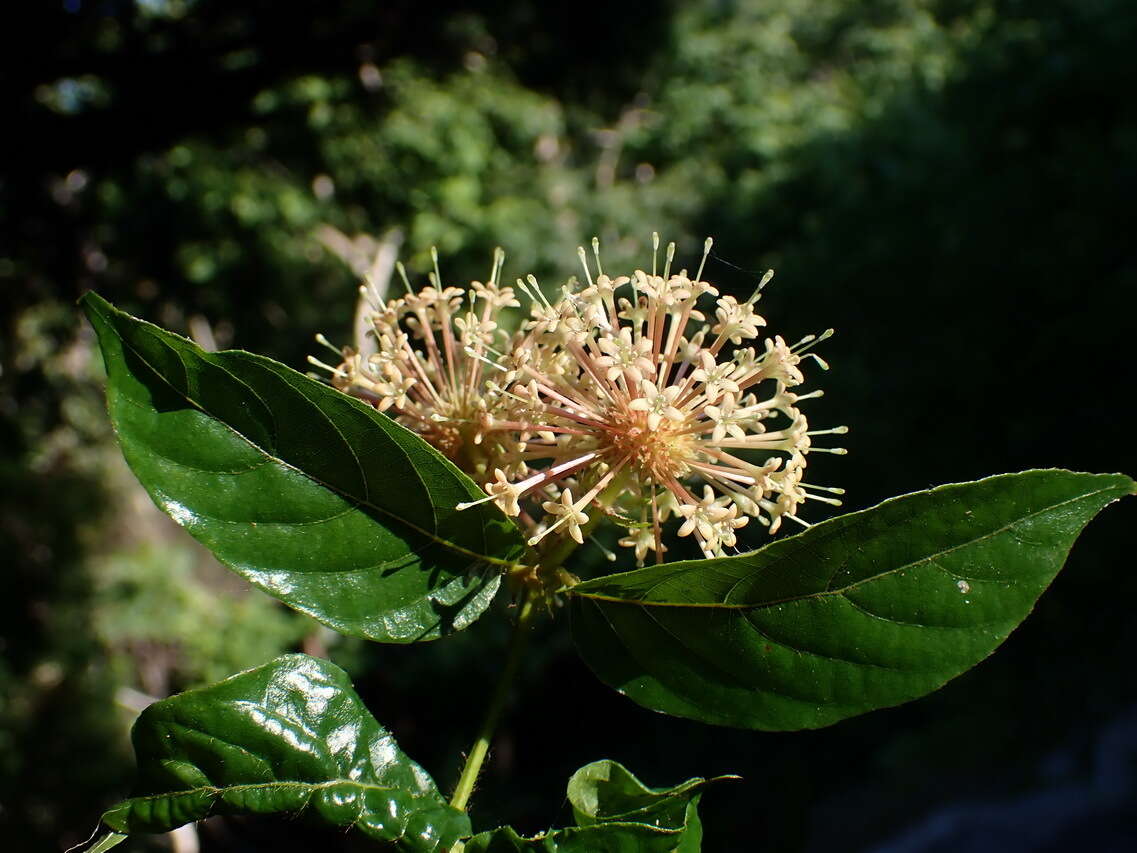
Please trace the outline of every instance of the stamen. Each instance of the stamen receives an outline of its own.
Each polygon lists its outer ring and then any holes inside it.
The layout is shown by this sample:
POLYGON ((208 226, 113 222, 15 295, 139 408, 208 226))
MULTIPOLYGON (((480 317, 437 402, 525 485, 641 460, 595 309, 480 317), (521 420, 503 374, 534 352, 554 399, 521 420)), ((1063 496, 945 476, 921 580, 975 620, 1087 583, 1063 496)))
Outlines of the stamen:
POLYGON ((805 336, 790 349, 799 354, 803 353, 831 337, 835 334, 835 330, 831 328, 818 335, 809 334, 805 336))
POLYGON ((341 358, 343 357, 343 353, 340 348, 336 347, 321 333, 316 333, 315 338, 317 343, 327 348, 341 358))
POLYGON ((515 485, 519 494, 527 491, 539 484, 554 482, 563 475, 583 466, 590 462, 598 456, 598 452, 590 452, 574 459, 551 467, 515 485))
POLYGON ((489 344, 483 343, 481 345, 485 351, 490 353, 500 358, 505 358, 505 354, 501 351, 495 348, 489 344))
POLYGON ((401 261, 396 261, 396 269, 405 288, 408 294, 412 294, 414 292, 407 275, 405 267, 401 261))
POLYGON ((761 279, 759 284, 751 296, 747 301, 746 305, 753 305, 759 300, 762 290, 767 286, 774 276, 774 269, 768 269, 761 279))
POLYGON ((847 491, 843 488, 822 486, 803 483, 800 485, 804 488, 823 491, 835 494, 843 495, 847 491))
POLYGON ((478 505, 492 501, 496 499, 494 495, 486 495, 488 496, 472 501, 459 503, 454 507, 458 511, 462 511, 478 505))
POLYGON ((377 309, 383 305, 384 301, 383 297, 370 275, 365 275, 365 284, 360 286, 359 290, 364 299, 374 308, 377 309))
POLYGON ((437 289, 441 290, 442 286, 439 265, 437 248, 433 246, 431 248, 431 256, 434 269, 434 274, 436 283, 435 285, 437 289))
POLYGON ((493 264, 490 279, 490 285, 498 285, 500 281, 500 275, 504 264, 505 256, 504 250, 500 247, 496 247, 494 251, 493 264))
POLYGON ((323 362, 313 356, 309 355, 307 358, 308 363, 321 368, 329 372, 333 375, 342 378, 347 378, 347 374, 338 367, 334 367, 323 362))
POLYGON ((817 495, 808 492, 804 492, 807 498, 835 506, 839 506, 844 505, 842 501, 838 499, 817 495))
POLYGON ((491 367, 504 373, 509 373, 508 369, 479 353, 469 346, 464 346, 463 351, 466 355, 476 359, 481 362, 491 367))
POLYGON ((597 265, 598 275, 603 275, 603 273, 599 253, 599 247, 600 245, 598 237, 594 236, 592 239, 592 244, 593 252, 597 265))
POLYGON ((590 534, 587 538, 591 542, 601 551, 607 561, 611 562, 615 562, 617 558, 616 554, 601 543, 595 536, 590 534))
POLYGON ((499 394, 525 404, 530 405, 534 402, 527 398, 521 396, 504 388, 491 380, 487 380, 486 387, 488 391, 495 394, 499 394))
POLYGON ((590 286, 595 285, 588 265, 586 252, 583 246, 578 246, 578 256, 583 266, 586 278, 590 286))
POLYGON ((665 269, 664 268, 663 278, 665 279, 669 278, 671 265, 674 258, 676 246, 674 242, 670 242, 667 247, 665 269))
POLYGON ((711 250, 713 244, 713 240, 711 237, 707 237, 704 244, 704 252, 697 272, 695 278, 696 281, 701 281, 704 267, 708 256, 711 250))
POLYGON ((527 274, 527 280, 529 284, 536 293, 540 300, 544 303, 546 307, 552 310, 553 308, 552 304, 548 301, 539 285, 537 280, 533 274, 527 274))
POLYGON ((516 278, 516 285, 533 303, 538 301, 535 295, 530 291, 525 283, 521 278, 516 278))
POLYGON ((846 435, 849 431, 849 427, 844 425, 832 428, 819 430, 810 430, 805 433, 810 436, 834 434, 846 435))
POLYGON ((658 232, 652 231, 653 250, 652 273, 653 276, 657 275, 657 258, 660 241, 658 232))

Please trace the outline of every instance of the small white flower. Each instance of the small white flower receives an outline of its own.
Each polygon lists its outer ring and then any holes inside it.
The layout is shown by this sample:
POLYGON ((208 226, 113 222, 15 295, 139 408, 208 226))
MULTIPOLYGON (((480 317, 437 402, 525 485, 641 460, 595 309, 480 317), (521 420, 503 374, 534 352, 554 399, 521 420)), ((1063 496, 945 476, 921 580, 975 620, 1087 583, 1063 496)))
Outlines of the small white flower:
POLYGON ((636 528, 628 528, 628 535, 618 540, 618 545, 633 548, 636 561, 638 565, 643 566, 648 551, 654 551, 658 548, 661 554, 669 550, 661 543, 656 542, 656 533, 651 527, 643 526, 636 528))
POLYGON ((641 396, 631 400, 628 404, 629 410, 634 411, 645 412, 647 416, 646 421, 648 429, 652 431, 658 430, 664 419, 676 422, 683 420, 685 414, 674 405, 675 401, 682 392, 682 388, 674 385, 660 389, 653 383, 644 379, 640 384, 641 396))
POLYGON ((558 526, 564 524, 570 536, 579 544, 583 544, 583 537, 581 525, 588 523, 588 516, 574 506, 571 490, 567 488, 561 492, 560 501, 547 501, 542 504, 544 511, 556 519, 552 526, 558 526))
POLYGON ((597 340, 597 347, 606 354, 595 359, 599 366, 607 368, 606 375, 609 381, 615 381, 624 374, 634 382, 640 382, 644 376, 655 376, 655 366, 650 357, 652 342, 644 337, 633 343, 631 328, 622 328, 616 337, 604 337, 597 340))
POLYGON ((512 517, 518 516, 521 512, 519 502, 520 492, 514 485, 509 482, 502 468, 496 468, 494 472, 495 481, 486 484, 486 493, 494 497, 495 501, 505 514, 512 517))
POLYGON ((700 355, 701 367, 695 370, 691 375, 694 380, 703 384, 703 394, 708 402, 712 403, 725 393, 738 393, 740 389, 738 384, 730 378, 734 370, 734 363, 717 364, 714 356, 707 350, 701 350, 700 355))

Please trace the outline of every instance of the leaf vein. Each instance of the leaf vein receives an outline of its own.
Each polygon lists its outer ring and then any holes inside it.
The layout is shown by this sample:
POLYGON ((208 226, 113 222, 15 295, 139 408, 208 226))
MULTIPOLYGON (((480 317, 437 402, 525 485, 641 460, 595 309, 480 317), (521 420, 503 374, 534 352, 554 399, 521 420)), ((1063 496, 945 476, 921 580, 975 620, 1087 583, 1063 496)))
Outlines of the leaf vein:
POLYGON ((842 657, 796 646, 788 641, 776 639, 758 626, 749 617, 743 617, 743 622, 751 628, 761 637, 765 640, 800 655, 810 656, 836 663, 876 669, 897 673, 907 673, 915 671, 924 671, 919 669, 909 669, 885 664, 842 657))
POLYGON ((954 631, 966 631, 1004 625, 1004 620, 998 620, 982 622, 974 622, 967 625, 938 625, 898 619, 880 614, 873 611, 849 597, 847 593, 842 593, 841 598, 858 611, 871 618, 883 621, 889 624, 933 630, 954 631))

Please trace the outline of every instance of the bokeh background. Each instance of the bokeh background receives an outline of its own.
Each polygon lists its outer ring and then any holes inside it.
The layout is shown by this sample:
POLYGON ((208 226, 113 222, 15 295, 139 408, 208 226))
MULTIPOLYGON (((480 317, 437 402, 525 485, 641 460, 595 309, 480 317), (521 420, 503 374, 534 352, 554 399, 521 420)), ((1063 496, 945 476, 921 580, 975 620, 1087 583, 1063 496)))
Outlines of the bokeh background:
MULTIPOLYGON (((551 282, 576 273, 575 246, 599 234, 609 268, 647 264, 652 230, 663 232, 693 264, 707 233, 717 238, 706 276, 727 291, 748 295, 767 266, 779 271, 761 304, 772 328, 790 339, 834 325, 815 422, 850 424, 849 457, 818 457, 815 481, 843 485, 854 510, 905 490, 1046 465, 1135 474, 1133 345, 1137 283, 1137 5, 1129 0, 705 0, 698 2, 251 2, 220 0, 60 0, 26 4, 1 27, 0 331, 0 834, 8 851, 61 849, 88 836, 101 810, 130 790, 129 722, 148 701, 297 649, 329 655, 351 672, 377 716, 447 789, 476 726, 508 632, 503 606, 461 635, 423 647, 374 647, 336 637, 241 585, 152 507, 123 465, 104 414, 99 357, 74 301, 86 289, 208 346, 241 346, 303 369, 316 331, 347 342, 359 273, 380 245, 395 245, 413 272, 424 273, 432 244, 455 282, 486 275, 494 245, 508 249, 507 276, 531 271, 551 282)), ((569 820, 563 785, 574 768, 603 756, 621 760, 651 785, 736 771, 745 781, 712 788, 703 799, 707 851, 1104 851, 1137 849, 1134 506, 1119 505, 1093 522, 1032 616, 994 657, 930 698, 814 732, 780 735, 719 730, 645 712, 599 684, 573 654, 564 615, 541 630, 474 805, 476 825, 507 821, 528 832, 569 820)), ((210 820, 192 837, 131 840, 133 850, 364 850, 358 841, 285 821, 210 820)))

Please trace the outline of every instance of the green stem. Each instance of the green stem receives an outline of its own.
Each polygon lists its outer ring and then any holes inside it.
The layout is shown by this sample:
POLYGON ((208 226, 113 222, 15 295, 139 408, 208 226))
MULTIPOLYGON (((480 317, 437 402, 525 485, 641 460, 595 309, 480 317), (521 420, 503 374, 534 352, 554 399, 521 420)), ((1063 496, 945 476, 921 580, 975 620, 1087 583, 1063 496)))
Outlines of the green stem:
POLYGON ((492 737, 505 705, 522 656, 526 646, 530 629, 536 613, 533 595, 527 593, 522 602, 508 652, 505 667, 494 690, 484 721, 473 746, 467 758, 451 801, 451 806, 462 811, 466 811, 469 800, 473 792, 478 775, 488 752, 492 737))

